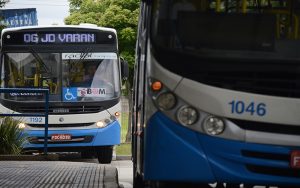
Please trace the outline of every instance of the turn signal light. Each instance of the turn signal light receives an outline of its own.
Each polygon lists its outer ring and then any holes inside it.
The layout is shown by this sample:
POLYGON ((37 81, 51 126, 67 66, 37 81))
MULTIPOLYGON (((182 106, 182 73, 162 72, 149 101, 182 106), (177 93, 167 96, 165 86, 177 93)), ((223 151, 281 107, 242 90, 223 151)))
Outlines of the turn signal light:
POLYGON ((157 91, 161 90, 162 86, 162 83, 160 81, 156 81, 152 83, 151 87, 153 91, 157 91))
POLYGON ((115 112, 115 115, 114 113, 115 117, 119 117, 120 116, 120 112, 115 112))

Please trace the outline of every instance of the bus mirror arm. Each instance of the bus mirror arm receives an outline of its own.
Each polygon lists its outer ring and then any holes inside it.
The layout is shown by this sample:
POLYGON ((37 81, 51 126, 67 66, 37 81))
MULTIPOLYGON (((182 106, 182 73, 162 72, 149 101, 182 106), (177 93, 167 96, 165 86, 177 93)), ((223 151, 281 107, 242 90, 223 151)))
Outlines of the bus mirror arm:
POLYGON ((120 59, 121 63, 121 75, 123 80, 127 80, 127 79, 129 76, 129 69, 128 62, 121 57, 120 59))

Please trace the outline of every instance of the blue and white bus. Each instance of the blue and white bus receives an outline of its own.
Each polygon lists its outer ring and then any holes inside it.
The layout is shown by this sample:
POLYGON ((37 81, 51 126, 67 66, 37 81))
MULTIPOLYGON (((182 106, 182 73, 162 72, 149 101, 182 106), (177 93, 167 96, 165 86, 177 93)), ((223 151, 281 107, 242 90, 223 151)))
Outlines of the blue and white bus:
MULTIPOLYGON (((50 93, 49 98, 49 124, 48 151, 79 152, 85 157, 94 155, 98 157, 100 163, 110 163, 112 159, 113 146, 120 143, 120 124, 118 120, 121 112, 120 100, 121 70, 128 68, 126 62, 121 63, 118 53, 118 43, 116 31, 110 28, 104 28, 85 24, 81 26, 42 26, 22 27, 11 29, 4 29, 1 36, 2 40, 1 57, 1 88, 48 88, 50 93)), ((1 95, 0 113, 17 113, 36 114, 45 112, 45 98, 39 94, 27 93, 10 93, 1 95)), ((38 150, 43 150, 44 144, 44 128, 45 120, 41 117, 23 117, 20 125, 28 136, 24 149, 33 151, 38 150)))
POLYGON ((132 127, 133 137, 132 145, 134 174, 134 187, 152 186, 157 187, 201 187, 198 183, 210 184, 217 183, 216 187, 240 187, 241 183, 247 188, 255 185, 276 186, 300 186, 300 52, 300 37, 299 32, 300 0, 142 0, 139 25, 134 82, 132 127))

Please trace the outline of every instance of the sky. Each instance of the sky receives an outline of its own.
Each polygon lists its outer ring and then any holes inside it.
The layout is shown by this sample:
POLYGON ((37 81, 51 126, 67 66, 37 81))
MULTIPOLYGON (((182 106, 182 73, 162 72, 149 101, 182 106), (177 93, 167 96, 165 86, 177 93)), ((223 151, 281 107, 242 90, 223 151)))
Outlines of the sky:
POLYGON ((64 18, 68 16, 69 14, 69 4, 68 0, 9 0, 9 2, 2 8, 5 9, 9 9, 30 8, 36 8, 37 12, 38 24, 41 25, 49 25, 56 24, 63 25, 64 23, 64 18))

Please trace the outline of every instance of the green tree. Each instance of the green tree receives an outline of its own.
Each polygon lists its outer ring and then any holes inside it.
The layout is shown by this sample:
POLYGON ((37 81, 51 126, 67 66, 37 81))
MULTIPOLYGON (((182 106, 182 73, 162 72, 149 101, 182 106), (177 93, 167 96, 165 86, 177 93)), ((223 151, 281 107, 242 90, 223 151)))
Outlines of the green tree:
POLYGON ((0 0, 0 8, 4 7, 6 3, 10 2, 8 1, 10 0, 0 0))
MULTIPOLYGON (((110 27, 116 29, 118 34, 119 45, 120 55, 128 62, 129 66, 129 78, 127 82, 125 82, 128 96, 131 96, 130 90, 133 80, 133 71, 135 59, 135 47, 137 32, 138 23, 139 7, 139 0, 69 0, 70 4, 70 15, 65 20, 65 24, 72 25, 77 25, 81 23, 89 23, 104 27, 110 27)), ((131 129, 129 125, 126 137, 126 142, 129 142, 131 137, 131 129)), ((130 120, 131 115, 129 115, 128 123, 130 120)), ((132 105, 130 102, 130 106, 132 105)))
POLYGON ((19 130, 19 125, 20 121, 16 120, 11 117, 1 117, 0 120, 0 154, 20 154, 22 150, 22 146, 25 142, 26 136, 20 128, 19 130))
POLYGON ((134 62, 135 48, 137 29, 139 9, 139 0, 69 0, 70 4, 70 15, 65 20, 65 24, 72 25, 77 25, 81 23, 90 23, 95 24, 99 26, 106 27, 110 27, 116 29, 118 34, 120 55, 128 62, 130 70, 130 76, 129 81, 132 82, 132 78, 134 62))
MULTIPOLYGON (((0 0, 0 8, 3 8, 6 4, 7 2, 8 4, 9 0, 0 0)), ((7 26, 3 25, 0 25, 0 33, 2 30, 3 29, 7 26)), ((0 17, 0 21, 3 20, 3 17, 0 17)))

